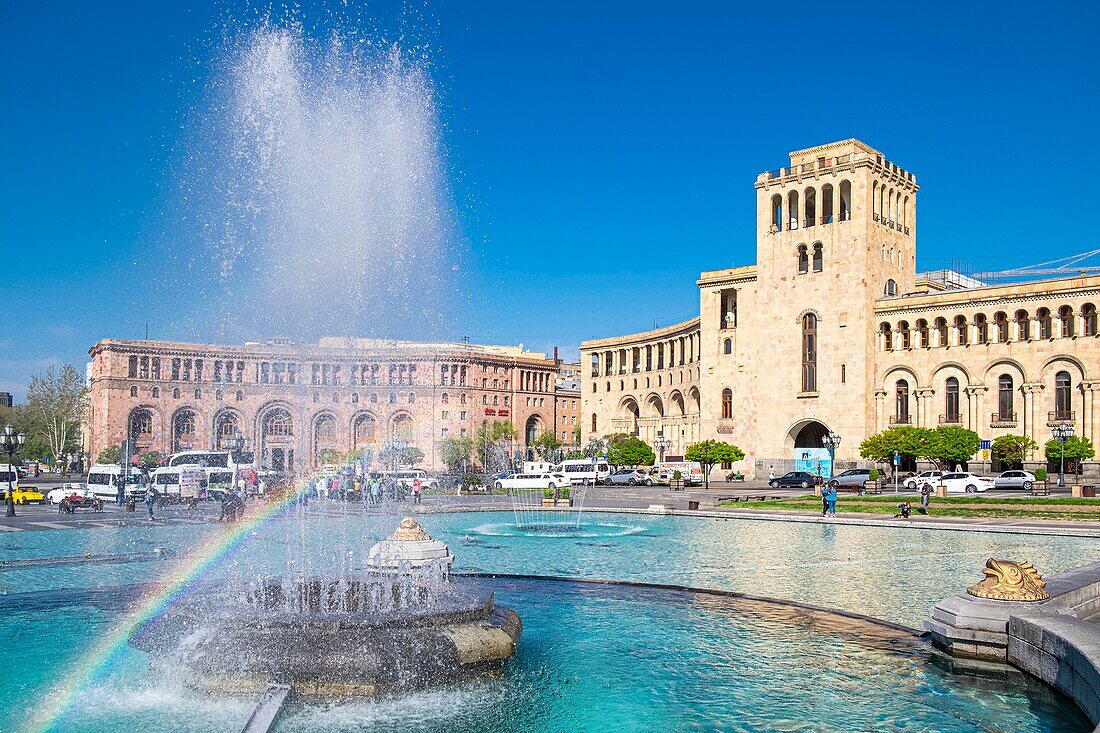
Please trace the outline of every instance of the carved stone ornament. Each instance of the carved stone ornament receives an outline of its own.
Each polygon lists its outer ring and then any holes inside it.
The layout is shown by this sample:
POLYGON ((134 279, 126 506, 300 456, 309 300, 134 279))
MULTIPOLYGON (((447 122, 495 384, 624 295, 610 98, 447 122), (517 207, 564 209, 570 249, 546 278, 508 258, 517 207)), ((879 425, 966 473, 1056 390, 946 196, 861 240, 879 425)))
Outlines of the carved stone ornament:
POLYGON ((419 523, 410 517, 405 517, 400 521, 395 530, 389 539, 399 541, 423 541, 432 539, 422 528, 419 523))
POLYGON ((1045 583, 1029 561, 1018 562, 989 558, 982 572, 986 575, 985 579, 967 589, 968 594, 981 598, 1013 601, 1032 602, 1046 600, 1051 596, 1045 591, 1045 583))

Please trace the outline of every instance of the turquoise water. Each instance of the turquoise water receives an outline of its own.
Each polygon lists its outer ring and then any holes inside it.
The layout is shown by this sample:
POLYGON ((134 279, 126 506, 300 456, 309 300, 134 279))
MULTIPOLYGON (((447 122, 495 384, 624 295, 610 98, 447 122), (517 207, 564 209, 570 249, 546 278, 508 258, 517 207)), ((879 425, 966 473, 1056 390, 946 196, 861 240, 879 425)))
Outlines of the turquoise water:
MULTIPOLYGON (((493 580, 498 602, 519 610, 525 626, 518 656, 502 677, 460 688, 416 694, 391 700, 297 709, 281 723, 279 731, 427 730, 432 731, 713 730, 744 731, 1084 731, 1088 726, 1067 701, 1021 681, 1008 684, 949 676, 928 663, 923 650, 871 641, 864 629, 821 628, 714 596, 546 581, 493 580)), ((1028 557, 1044 574, 1099 559, 1095 540, 935 531, 889 531, 875 528, 607 514, 590 516, 580 537, 515 536, 507 514, 471 513, 421 516, 426 531, 452 545, 458 570, 543 574, 653 581, 725 589, 846 609, 916 626, 936 601, 978 579, 986 556, 1028 557)), ((173 560, 0 571, 0 661, 10 704, 0 709, 0 731, 19 730, 33 706, 141 591, 136 585, 165 576, 173 560)), ((144 654, 130 650, 117 669, 82 692, 72 714, 56 730, 109 732, 126 730, 205 731, 240 730, 252 709, 249 700, 215 700, 189 692, 165 673, 151 673, 144 654)), ((349 514, 305 522, 276 522, 259 529, 224 572, 245 574, 280 570, 288 553, 301 567, 356 566, 358 554, 392 530, 396 518, 349 514)), ((5 558, 139 551, 163 546, 180 555, 219 527, 196 525, 13 533, 0 538, 5 558)))

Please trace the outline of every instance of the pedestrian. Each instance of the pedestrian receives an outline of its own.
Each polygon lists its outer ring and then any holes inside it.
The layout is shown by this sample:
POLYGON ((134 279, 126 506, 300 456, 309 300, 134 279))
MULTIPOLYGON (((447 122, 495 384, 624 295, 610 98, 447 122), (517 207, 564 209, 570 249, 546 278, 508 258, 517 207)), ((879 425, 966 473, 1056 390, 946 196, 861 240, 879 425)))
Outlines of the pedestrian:
POLYGON ((828 497, 829 487, 827 486, 823 486, 821 491, 822 509, 822 517, 825 517, 828 511, 828 497))
POLYGON ((376 506, 380 505, 381 501, 381 493, 382 491, 380 478, 374 476, 371 480, 371 488, 372 504, 376 506))
POLYGON ((414 504, 421 504, 422 488, 422 484, 421 479, 418 477, 412 481, 412 492, 414 504))
POLYGON ((156 489, 150 486, 146 493, 145 500, 147 507, 149 521, 155 521, 154 509, 158 496, 156 489))
POLYGON ((835 518, 836 514, 836 505, 838 497, 836 486, 829 486, 826 488, 827 504, 827 509, 830 516, 835 518))
POLYGON ((930 496, 932 492, 931 486, 928 482, 922 485, 920 492, 921 496, 920 504, 921 502, 921 513, 927 515, 929 512, 930 500, 930 496))
POLYGON ((776 476, 775 469, 774 471, 774 466, 770 466, 769 473, 769 482, 775 480, 776 476))

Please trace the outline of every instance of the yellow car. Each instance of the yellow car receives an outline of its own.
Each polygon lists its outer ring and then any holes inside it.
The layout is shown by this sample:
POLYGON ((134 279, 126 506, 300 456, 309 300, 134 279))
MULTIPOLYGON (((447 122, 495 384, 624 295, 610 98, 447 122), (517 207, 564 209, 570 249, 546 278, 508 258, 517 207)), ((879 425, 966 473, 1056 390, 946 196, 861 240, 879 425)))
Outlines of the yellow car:
MULTIPOLYGON (((45 496, 35 487, 29 486, 23 487, 17 486, 13 492, 14 503, 17 504, 37 503, 41 504, 46 502, 45 496)), ((0 492, 0 501, 7 502, 7 488, 5 487, 0 492)))

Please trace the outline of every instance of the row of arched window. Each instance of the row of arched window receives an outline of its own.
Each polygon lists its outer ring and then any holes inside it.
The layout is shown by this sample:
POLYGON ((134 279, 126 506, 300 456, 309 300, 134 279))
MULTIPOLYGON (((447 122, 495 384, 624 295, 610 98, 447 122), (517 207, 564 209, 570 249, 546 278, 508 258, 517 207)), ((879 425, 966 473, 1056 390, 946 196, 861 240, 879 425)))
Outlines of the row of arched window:
POLYGON ((1070 305, 1061 306, 1053 315, 1049 308, 1038 308, 1033 318, 1026 310, 1017 310, 1011 320, 1006 312, 998 311, 990 321, 984 313, 976 314, 970 322, 965 315, 958 315, 949 323, 945 317, 936 318, 931 324, 925 319, 918 319, 912 325, 906 320, 898 321, 896 326, 888 322, 879 323, 880 349, 887 351, 902 349, 1010 342, 1037 339, 1068 338, 1076 335, 1094 336, 1098 334, 1097 308, 1091 303, 1085 303, 1078 314, 1070 305))
MULTIPOLYGON (((154 386, 150 388, 150 396, 153 398, 160 398, 161 391, 159 386, 154 386)), ((130 390, 130 398, 139 398, 139 387, 136 385, 131 385, 130 390)), ((171 393, 173 399, 180 399, 182 395, 180 387, 174 387, 171 393)), ((201 387, 193 390, 193 398, 196 400, 201 400, 203 395, 201 387)), ((215 400, 220 401, 224 400, 224 392, 219 389, 214 392, 215 400)), ((243 401, 244 392, 238 389, 235 393, 235 401, 243 401)))
POLYGON ((801 192, 794 190, 788 192, 785 201, 782 193, 773 195, 771 201, 771 231, 776 232, 833 223, 834 221, 846 221, 851 219, 852 205, 851 182, 843 180, 835 188, 831 183, 821 186, 820 192, 813 186, 807 187, 801 192))
MULTIPOLYGON (((1075 419, 1073 405, 1072 382, 1071 375, 1065 371, 1060 371, 1055 374, 1054 409, 1047 417, 1052 421, 1066 421, 1075 419)), ((991 423, 1016 423, 1015 399, 1016 387, 1012 374, 1001 374, 998 379, 997 400, 997 411, 991 414, 991 423)), ((959 379, 950 376, 946 381, 944 395, 944 412, 940 414, 938 422, 942 424, 961 424, 959 379)), ((894 413, 890 423, 907 425, 911 423, 910 398, 910 386, 907 380, 902 379, 895 382, 894 413)))
POLYGON ((900 189, 895 189, 875 180, 872 186, 872 202, 873 220, 887 227, 909 234, 909 208, 910 200, 908 194, 900 189))
MULTIPOLYGON (((654 378, 644 377, 644 388, 648 389, 654 386, 659 387, 665 386, 665 382, 662 375, 658 375, 654 378)), ((619 380, 618 388, 620 392, 627 390, 627 380, 619 380)), ((642 384, 637 378, 633 378, 631 389, 638 390, 642 384)), ((682 369, 679 372, 679 384, 685 383, 685 375, 682 369)), ((612 388, 612 381, 605 381, 605 391, 610 392, 612 388)), ((728 349, 725 353, 730 353, 732 346, 730 339, 726 339, 728 349)), ((670 386, 676 383, 671 374, 667 382, 670 386)), ((592 387, 592 392, 596 392, 598 388, 597 382, 593 382, 592 387)), ((692 379, 690 369, 687 375, 687 379, 692 379)))

